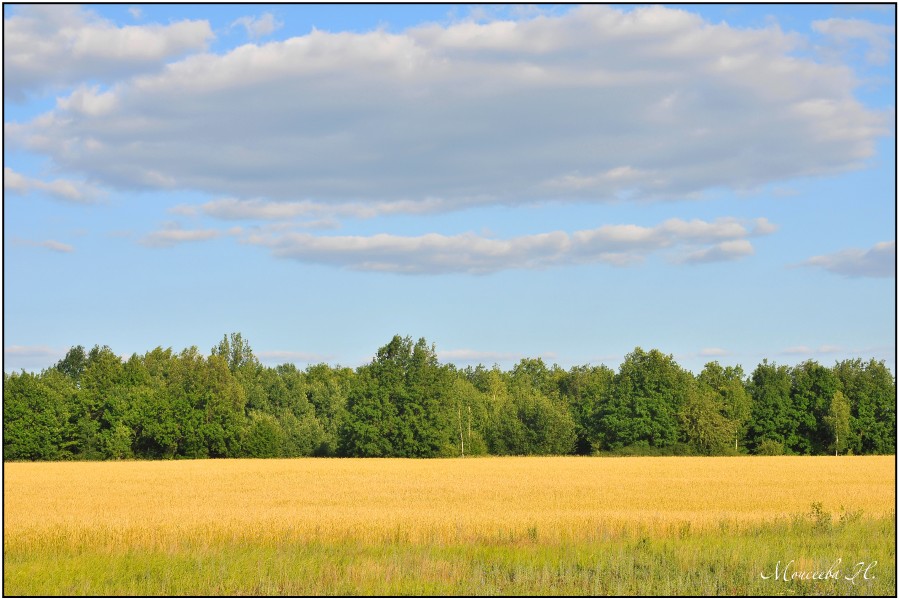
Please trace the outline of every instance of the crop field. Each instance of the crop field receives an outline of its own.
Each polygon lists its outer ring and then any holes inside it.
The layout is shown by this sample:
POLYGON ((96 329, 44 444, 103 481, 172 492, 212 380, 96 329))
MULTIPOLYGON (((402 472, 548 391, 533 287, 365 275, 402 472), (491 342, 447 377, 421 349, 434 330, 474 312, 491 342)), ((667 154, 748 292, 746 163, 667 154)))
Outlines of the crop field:
POLYGON ((895 456, 870 457, 552 458, 211 460, 152 462, 6 463, 4 477, 4 593, 8 595, 347 594, 722 594, 895 595, 895 456))

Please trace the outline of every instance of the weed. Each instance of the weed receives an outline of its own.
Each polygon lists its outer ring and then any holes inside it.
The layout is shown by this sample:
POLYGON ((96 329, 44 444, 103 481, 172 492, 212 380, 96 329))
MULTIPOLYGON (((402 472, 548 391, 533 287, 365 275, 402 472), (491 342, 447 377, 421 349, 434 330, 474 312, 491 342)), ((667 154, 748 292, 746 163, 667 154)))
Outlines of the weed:
POLYGON ((812 521, 813 526, 815 530, 820 532, 829 531, 832 527, 832 515, 824 509, 822 502, 813 502, 811 505, 811 510, 809 514, 812 521))

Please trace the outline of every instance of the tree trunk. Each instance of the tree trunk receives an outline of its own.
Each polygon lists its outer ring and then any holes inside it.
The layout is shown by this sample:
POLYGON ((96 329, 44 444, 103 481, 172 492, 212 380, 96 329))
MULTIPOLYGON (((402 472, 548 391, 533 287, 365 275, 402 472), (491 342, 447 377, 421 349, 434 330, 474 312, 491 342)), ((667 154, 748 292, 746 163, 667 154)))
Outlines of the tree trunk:
POLYGON ((461 455, 464 459, 464 445, 463 430, 461 414, 461 407, 460 405, 458 411, 459 421, 460 435, 461 451, 461 455))

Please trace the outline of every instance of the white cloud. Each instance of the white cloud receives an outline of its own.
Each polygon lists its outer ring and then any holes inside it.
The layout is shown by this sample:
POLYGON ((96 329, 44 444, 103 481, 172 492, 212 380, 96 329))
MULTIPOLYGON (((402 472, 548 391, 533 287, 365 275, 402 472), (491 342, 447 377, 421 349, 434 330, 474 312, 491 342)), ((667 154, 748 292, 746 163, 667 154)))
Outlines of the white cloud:
POLYGON ((748 253, 741 242, 750 243, 743 238, 760 234, 735 219, 726 218, 713 221, 671 219, 653 227, 630 225, 607 225, 594 229, 568 233, 560 231, 522 236, 506 240, 488 238, 471 233, 452 235, 430 234, 414 237, 381 234, 370 236, 316 236, 305 233, 256 230, 243 237, 241 242, 270 248, 275 256, 310 263, 323 264, 364 271, 379 271, 410 274, 433 274, 456 273, 484 274, 509 269, 539 269, 559 265, 599 263, 622 267, 639 263, 649 254, 662 250, 677 250, 710 244, 720 255, 710 252, 703 261, 735 258, 748 253), (736 243, 739 251, 726 249, 736 243))
POLYGON ((4 190, 12 193, 25 194, 32 192, 42 192, 55 199, 75 203, 90 204, 98 201, 106 194, 95 187, 83 182, 61 179, 50 181, 45 181, 25 176, 8 167, 4 167, 4 190))
POLYGON ((139 240, 139 244, 149 247, 171 247, 181 243, 210 240, 222 236, 223 232, 212 229, 192 229, 194 230, 183 229, 178 223, 169 223, 164 229, 150 233, 139 240))
POLYGON ((44 345, 25 346, 21 345, 10 345, 4 347, 4 372, 14 372, 19 370, 38 371, 53 365, 65 356, 67 350, 59 349, 44 345))
POLYGON ((48 240, 38 241, 25 239, 14 237, 11 241, 13 245, 44 248, 59 253, 71 253, 75 251, 75 249, 72 245, 54 240, 48 240))
POLYGON ((69 244, 64 243, 52 240, 46 240, 38 243, 40 246, 50 250, 62 253, 70 253, 74 251, 74 247, 69 244))
POLYGON ((894 277, 896 268, 896 252, 895 241, 888 241, 875 244, 871 249, 865 250, 854 248, 847 249, 831 254, 815 256, 801 263, 800 266, 807 266, 820 267, 830 272, 848 277, 894 277))
POLYGON ((883 65, 888 62, 894 46, 895 30, 894 26, 879 24, 860 19, 831 18, 812 22, 812 29, 830 38, 837 44, 845 44, 854 40, 864 41, 868 46, 866 61, 876 65, 883 65))
MULTIPOLYGON (((539 16, 529 20, 423 26, 402 32, 332 33, 318 31, 277 42, 243 45, 223 55, 194 54, 155 73, 120 82, 108 91, 82 89, 49 114, 5 129, 10 142, 49 156, 57 166, 86 174, 90 179, 125 188, 189 189, 258 204, 248 207, 260 211, 272 202, 291 202, 290 212, 342 204, 349 213, 409 211, 415 203, 425 212, 482 204, 513 204, 549 200, 602 201, 694 197, 711 188, 752 189, 802 176, 831 174, 859 167, 874 153, 876 140, 890 131, 890 115, 866 108, 853 97, 856 79, 849 67, 817 63, 791 54, 804 41, 777 28, 743 29, 711 24, 683 10, 661 7, 638 7, 625 11, 604 5, 574 8, 562 16, 539 16)), ((83 74, 40 54, 41 68, 83 74)), ((59 24, 48 32, 51 41, 62 35, 59 24)), ((6 40, 24 55, 26 44, 6 40)))
POLYGON ((67 98, 57 98, 57 106, 60 110, 83 114, 88 116, 95 117, 101 116, 109 113, 116 108, 116 96, 111 92, 100 92, 99 86, 93 86, 89 88, 82 86, 71 93, 67 98))
POLYGON ((829 345, 825 344, 815 348, 804 345, 790 347, 781 351, 781 354, 788 355, 814 355, 840 353, 845 349, 836 345, 829 345))
POLYGON ((61 350, 47 346, 30 346, 13 345, 4 347, 4 355, 29 356, 48 356, 60 354, 61 350))
POLYGON ((222 198, 204 203, 199 206, 180 206, 173 209, 185 214, 190 213, 195 214, 197 209, 207 216, 227 220, 284 220, 302 217, 322 217, 326 218, 347 217, 364 219, 393 214, 426 214, 444 212, 459 207, 458 202, 455 206, 450 202, 435 198, 426 198, 421 201, 355 202, 332 204, 308 201, 296 201, 276 202, 259 199, 241 200, 233 198, 222 198))
POLYGON ((731 355, 731 352, 725 349, 716 347, 709 348, 704 348, 699 352, 699 356, 706 357, 725 357, 731 355))
POLYGON ((136 20, 142 18, 143 14, 141 8, 137 6, 131 6, 128 10, 129 14, 136 20))
POLYGON ((88 10, 72 5, 17 5, 11 17, 4 17, 4 97, 22 101, 30 93, 78 83, 87 79, 109 82, 140 72, 160 68, 166 60, 182 55, 186 52, 205 48, 213 34, 208 22, 185 20, 164 25, 154 24, 120 27, 88 10))
POLYGON ((250 16, 241 17, 235 20, 231 25, 232 28, 239 25, 244 27, 248 36, 253 39, 267 36, 283 26, 283 22, 276 21, 272 13, 267 12, 258 17, 250 16))
POLYGON ((728 261, 735 260, 754 253, 754 248, 748 240, 742 239, 722 242, 711 247, 696 251, 691 253, 684 258, 684 261, 688 263, 699 263, 728 261))

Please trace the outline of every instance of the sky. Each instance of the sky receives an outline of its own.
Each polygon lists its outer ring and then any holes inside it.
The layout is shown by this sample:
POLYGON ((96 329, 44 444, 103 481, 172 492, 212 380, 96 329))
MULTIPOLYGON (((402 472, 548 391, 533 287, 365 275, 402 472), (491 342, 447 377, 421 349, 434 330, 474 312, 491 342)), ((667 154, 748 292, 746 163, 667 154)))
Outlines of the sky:
POLYGON ((54 365, 73 345, 107 345, 123 357, 161 348, 210 350, 226 333, 240 332, 263 363, 363 365, 396 334, 432 342, 442 363, 510 367, 526 356, 564 367, 600 363, 615 369, 635 347, 660 350, 694 373, 710 360, 752 371, 762 359, 785 365, 813 359, 828 366, 848 358, 885 360, 895 373, 896 308, 895 5, 592 5, 586 6, 320 5, 4 5, 3 371, 38 370, 54 365))

